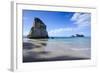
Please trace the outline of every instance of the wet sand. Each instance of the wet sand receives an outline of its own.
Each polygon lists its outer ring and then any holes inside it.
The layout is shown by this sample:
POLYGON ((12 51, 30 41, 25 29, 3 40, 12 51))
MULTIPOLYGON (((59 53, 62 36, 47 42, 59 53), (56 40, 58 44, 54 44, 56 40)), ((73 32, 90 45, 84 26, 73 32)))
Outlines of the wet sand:
POLYGON ((29 62, 34 62, 49 61, 53 61, 68 60, 83 60, 90 59, 90 49, 86 48, 88 49, 81 49, 73 48, 70 46, 62 42, 50 42, 46 39, 31 39, 27 41, 23 41, 23 61, 24 63, 29 62))

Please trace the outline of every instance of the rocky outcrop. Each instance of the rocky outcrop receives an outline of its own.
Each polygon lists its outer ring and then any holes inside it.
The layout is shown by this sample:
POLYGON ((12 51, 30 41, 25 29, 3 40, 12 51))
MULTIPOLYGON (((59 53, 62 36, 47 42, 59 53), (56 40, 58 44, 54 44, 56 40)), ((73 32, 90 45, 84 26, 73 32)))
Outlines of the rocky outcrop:
POLYGON ((84 35, 80 34, 76 34, 76 37, 84 37, 84 35))
POLYGON ((46 29, 46 26, 43 22, 43 21, 38 18, 35 18, 33 24, 33 25, 28 36, 28 38, 48 38, 48 33, 46 29))
POLYGON ((77 35, 73 35, 70 37, 86 37, 82 34, 75 34, 77 35))

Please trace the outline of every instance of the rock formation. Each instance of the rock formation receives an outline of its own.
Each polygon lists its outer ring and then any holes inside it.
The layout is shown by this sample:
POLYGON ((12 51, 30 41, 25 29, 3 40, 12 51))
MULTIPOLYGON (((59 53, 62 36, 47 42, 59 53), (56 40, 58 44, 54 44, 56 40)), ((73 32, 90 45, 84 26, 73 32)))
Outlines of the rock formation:
POLYGON ((70 37, 86 37, 82 34, 75 34, 77 35, 73 35, 70 37))
POLYGON ((46 26, 43 22, 43 21, 38 18, 35 18, 33 24, 33 25, 28 36, 28 38, 48 38, 48 33, 46 29, 46 26))
POLYGON ((84 37, 84 35, 80 34, 76 34, 76 37, 84 37))

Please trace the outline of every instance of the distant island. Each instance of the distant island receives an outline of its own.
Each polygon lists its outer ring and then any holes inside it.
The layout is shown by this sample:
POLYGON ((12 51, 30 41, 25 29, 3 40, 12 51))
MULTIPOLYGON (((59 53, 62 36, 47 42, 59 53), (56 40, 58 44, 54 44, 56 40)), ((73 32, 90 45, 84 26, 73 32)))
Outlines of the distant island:
POLYGON ((71 37, 86 37, 82 34, 74 34, 76 35, 72 35, 71 37))

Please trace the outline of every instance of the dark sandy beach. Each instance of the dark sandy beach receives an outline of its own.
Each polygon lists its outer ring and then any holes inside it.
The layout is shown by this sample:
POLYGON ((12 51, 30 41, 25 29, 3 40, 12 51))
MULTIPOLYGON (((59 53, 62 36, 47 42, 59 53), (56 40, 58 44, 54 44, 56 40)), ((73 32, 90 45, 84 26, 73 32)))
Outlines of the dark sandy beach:
POLYGON ((31 39, 27 41, 24 41, 23 44, 23 60, 24 64, 26 62, 34 62, 49 61, 54 61, 69 60, 83 60, 90 59, 90 53, 88 56, 87 53, 88 53, 90 49, 79 49, 81 50, 77 49, 73 49, 73 47, 71 50, 71 47, 63 43, 57 42, 48 42, 47 39, 31 39))

